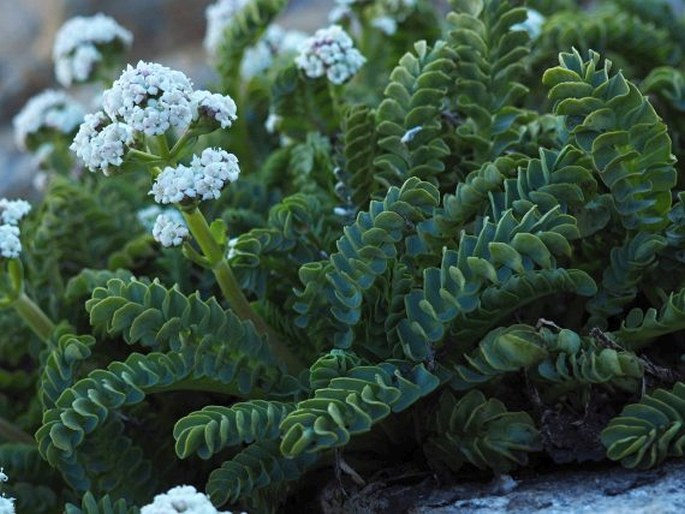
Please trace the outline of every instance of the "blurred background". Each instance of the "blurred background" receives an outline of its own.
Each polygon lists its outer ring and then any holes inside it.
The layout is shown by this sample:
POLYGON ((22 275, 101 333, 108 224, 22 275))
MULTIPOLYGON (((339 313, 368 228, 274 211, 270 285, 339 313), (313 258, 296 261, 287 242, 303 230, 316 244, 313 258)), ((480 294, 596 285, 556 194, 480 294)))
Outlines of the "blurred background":
MULTIPOLYGON (((51 55, 55 33, 66 19, 79 15, 91 15, 102 12, 113 17, 134 34, 134 45, 127 57, 134 63, 141 59, 152 60, 182 71, 192 78, 196 85, 210 85, 214 75, 208 64, 202 45, 206 25, 205 8, 215 0, 0 0, 0 189, 0 196, 25 196, 31 193, 31 182, 37 167, 34 158, 18 150, 13 140, 12 119, 29 98, 47 88, 58 86, 54 79, 51 55)), ((328 13, 334 5, 334 0, 290 0, 288 8, 279 23, 287 27, 312 32, 317 28, 327 25, 328 13)), ((685 0, 669 0, 681 14, 685 9, 685 0)), ((582 0, 584 4, 590 5, 599 0, 582 0)), ((441 3, 445 0, 434 0, 441 3)))
MULTIPOLYGON (((128 56, 130 61, 152 60, 183 71, 198 85, 212 83, 213 77, 202 43, 206 27, 205 8, 215 0, 0 0, 0 177, 0 196, 26 196, 31 190, 31 183, 36 167, 34 158, 18 150, 13 140, 12 119, 29 98, 47 88, 60 88, 54 79, 51 53, 55 34, 64 21, 76 15, 91 15, 101 12, 111 16, 134 34, 134 45, 128 56)), ((327 24, 327 16, 335 0, 291 0, 288 8, 279 22, 285 26, 310 32, 327 24)))

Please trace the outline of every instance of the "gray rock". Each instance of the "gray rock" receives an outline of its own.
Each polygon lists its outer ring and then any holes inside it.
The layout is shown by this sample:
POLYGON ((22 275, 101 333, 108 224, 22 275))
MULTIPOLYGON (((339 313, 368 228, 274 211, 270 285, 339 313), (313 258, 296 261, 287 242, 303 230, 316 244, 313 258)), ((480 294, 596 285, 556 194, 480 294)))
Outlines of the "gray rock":
POLYGON ((402 485, 388 481, 374 482, 359 490, 348 487, 343 495, 338 484, 331 484, 323 493, 321 503, 324 514, 378 514, 387 512, 413 514, 624 514, 682 514, 685 510, 685 459, 678 459, 666 463, 657 469, 645 471, 628 470, 612 465, 582 469, 556 471, 538 476, 515 479, 506 476, 487 484, 477 483, 463 483, 449 488, 436 486, 433 478, 427 478, 418 484, 402 485))

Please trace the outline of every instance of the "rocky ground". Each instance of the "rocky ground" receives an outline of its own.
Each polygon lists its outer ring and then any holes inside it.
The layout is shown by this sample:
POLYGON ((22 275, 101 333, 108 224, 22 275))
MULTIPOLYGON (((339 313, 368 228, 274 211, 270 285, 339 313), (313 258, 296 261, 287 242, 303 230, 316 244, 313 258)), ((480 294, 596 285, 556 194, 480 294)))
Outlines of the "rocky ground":
POLYGON ((470 483, 448 487, 439 487, 431 476, 416 481, 400 474, 375 481, 360 489, 347 485, 343 488, 336 482, 329 485, 320 499, 321 510, 326 514, 536 514, 679 514, 685 513, 685 463, 682 459, 669 462, 654 470, 644 471, 627 470, 610 464, 589 466, 574 470, 562 469, 537 476, 501 477, 489 483, 470 483))

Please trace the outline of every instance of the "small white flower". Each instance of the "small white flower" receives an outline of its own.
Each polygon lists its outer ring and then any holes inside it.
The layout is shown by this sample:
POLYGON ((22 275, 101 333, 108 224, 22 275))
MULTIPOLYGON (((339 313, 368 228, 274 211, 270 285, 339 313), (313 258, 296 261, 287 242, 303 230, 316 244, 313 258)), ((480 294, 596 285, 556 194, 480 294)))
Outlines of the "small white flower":
POLYGON ((237 119, 237 107, 234 101, 230 96, 212 93, 204 90, 198 90, 193 93, 192 98, 197 107, 195 118, 207 118, 216 122, 224 129, 231 127, 232 123, 237 119))
POLYGON ((236 13, 245 7, 249 2, 249 0, 220 0, 217 2, 207 7, 205 12, 207 23, 207 28, 204 41, 204 47, 211 57, 216 57, 217 51, 223 40, 225 30, 231 22, 236 13))
POLYGON ((165 247, 173 247, 181 245, 189 233, 188 229, 184 222, 180 222, 172 217, 165 214, 159 214, 152 229, 153 238, 165 247))
POLYGON ((200 156, 194 156, 190 166, 180 165, 174 168, 170 167, 165 168, 156 179, 149 194, 154 196, 155 202, 163 204, 176 203, 191 199, 197 199, 206 200, 219 198, 222 190, 227 183, 237 180, 240 172, 238 161, 236 156, 220 149, 206 148, 200 156))
POLYGON ((84 117, 84 110, 76 101, 63 92, 54 90, 46 90, 28 101, 24 107, 13 119, 16 144, 23 150, 33 145, 31 140, 43 131, 50 132, 55 132, 66 135, 71 134, 82 121, 84 117))
POLYGON ((357 49, 353 47, 353 41, 345 31, 339 25, 334 25, 328 28, 317 30, 314 36, 306 40, 300 48, 300 53, 295 61, 298 67, 302 69, 309 78, 317 78, 325 75, 333 84, 341 84, 348 80, 359 70, 366 60, 357 49))
POLYGON ((9 259, 18 258, 22 250, 22 246, 19 238, 20 234, 19 228, 15 226, 7 224, 0 225, 0 256, 9 259))
POLYGON ((132 33, 120 26, 113 18, 100 13, 90 17, 75 17, 69 20, 61 27, 56 36, 53 52, 57 80, 66 87, 74 83, 86 82, 92 79, 98 66, 105 58, 108 53, 119 53, 131 47, 133 39, 132 33))
POLYGON ((5 198, 0 198, 0 218, 4 224, 13 225, 18 225, 19 221, 29 213, 31 209, 31 205, 27 202, 23 200, 8 200, 5 198))
POLYGON ((219 512, 206 495, 197 491, 193 486, 178 486, 171 489, 166 493, 156 495, 152 503, 141 508, 141 514, 174 514, 178 513, 189 514, 231 514, 230 511, 219 512))
POLYGON ((91 172, 101 171, 106 175, 110 175, 112 167, 117 167, 122 165, 127 148, 134 143, 134 131, 128 124, 117 122, 112 122, 102 111, 86 115, 85 119, 81 126, 70 147, 84 163, 91 172))
POLYGON ((526 21, 513 25, 511 30, 522 30, 528 32, 529 36, 534 40, 538 38, 542 31, 542 27, 545 21, 545 17, 539 12, 533 9, 527 8, 527 17, 526 21))
POLYGON ((103 109, 112 120, 121 120, 135 130, 150 136, 161 135, 171 128, 181 131, 186 129, 193 119, 192 84, 185 74, 156 63, 139 62, 134 69, 131 64, 114 83, 112 87, 103 93, 103 109))

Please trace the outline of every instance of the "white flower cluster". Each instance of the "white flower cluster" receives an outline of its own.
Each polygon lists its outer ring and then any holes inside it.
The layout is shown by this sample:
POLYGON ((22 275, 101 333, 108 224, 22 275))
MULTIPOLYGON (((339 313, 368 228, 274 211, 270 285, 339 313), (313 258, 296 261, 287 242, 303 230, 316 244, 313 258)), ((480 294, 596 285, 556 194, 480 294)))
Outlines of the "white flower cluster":
POLYGON ((177 209, 173 208, 165 208, 155 204, 152 204, 138 211, 136 214, 137 219, 142 226, 146 230, 151 232, 158 216, 162 214, 166 215, 179 222, 183 221, 183 217, 177 209))
POLYGON ((67 21, 57 33, 53 50, 53 58, 57 80, 66 87, 74 83, 86 82, 93 79, 98 65, 105 59, 107 53, 118 53, 131 47, 133 39, 132 33, 122 27, 112 18, 100 13, 90 17, 75 17, 67 21))
POLYGON ((229 25, 235 14, 246 6, 250 0, 220 0, 217 2, 207 7, 205 12, 207 23, 207 28, 204 41, 204 47, 211 57, 215 57, 218 49, 222 42, 225 28, 229 25))
POLYGON ((103 107, 106 114, 113 120, 121 120, 135 130, 150 136, 162 135, 172 127, 183 130, 189 126, 194 116, 191 96, 193 92, 192 83, 185 74, 156 63, 150 63, 139 61, 135 68, 130 65, 114 83, 112 87, 103 93, 103 107))
POLYGON ((16 143, 21 149, 25 149, 31 145, 31 138, 36 137, 42 132, 56 132, 60 134, 69 135, 76 129, 83 120, 85 114, 83 108, 74 100, 63 91, 47 90, 29 100, 22 110, 14 117, 13 122, 16 143))
POLYGON ((203 90, 198 90, 193 93, 192 98, 194 105, 195 118, 203 117, 217 123, 224 129, 231 127, 232 123, 237 119, 237 107, 233 99, 229 96, 213 93, 203 90))
POLYGON ((31 207, 29 203, 23 200, 8 200, 3 197, 0 201, 0 220, 3 222, 0 225, 0 256, 9 259, 18 258, 22 250, 20 238, 20 231, 17 225, 30 211, 31 207))
POLYGON ((221 149, 207 148, 202 152, 201 156, 194 156, 189 166, 180 165, 174 168, 170 167, 165 168, 157 178, 149 194, 154 195, 155 202, 163 204, 176 203, 186 200, 195 199, 207 200, 219 198, 220 194, 226 183, 236 181, 240 172, 237 157, 221 149))
POLYGON ((277 57, 290 55, 294 56, 307 38, 307 36, 304 32, 293 30, 286 30, 279 26, 274 24, 269 26, 261 40, 254 46, 246 50, 241 67, 241 76, 248 79, 258 75, 271 67, 277 57))
POLYGON ((366 60, 358 50, 353 46, 353 42, 349 35, 338 25, 333 25, 327 28, 317 30, 314 36, 306 40, 300 48, 300 53, 295 62, 305 73, 309 78, 317 78, 325 75, 333 84, 341 84, 347 81, 359 70, 366 60))
POLYGON ((156 495, 152 503, 141 508, 141 514, 173 514, 177 513, 190 514, 231 514, 230 510, 221 512, 216 509, 206 495, 197 491, 194 487, 185 485, 172 488, 166 493, 156 495))
POLYGON ((173 247, 181 245, 185 239, 189 236, 189 231, 182 219, 179 221, 180 214, 177 216, 163 214, 159 214, 152 229, 153 238, 164 247, 173 247))
POLYGON ((209 120, 212 128, 228 128, 237 117, 235 103, 232 98, 204 91, 194 91, 191 82, 186 75, 156 63, 148 63, 140 61, 135 68, 129 65, 112 87, 103 93, 102 102, 103 110, 86 116, 71 146, 74 151, 91 171, 101 171, 106 175, 111 174, 112 169, 123 164, 128 149, 146 136, 161 136, 171 129, 181 132, 189 128, 191 123, 209 120))
POLYGON ((104 112, 98 112, 87 115, 70 147, 91 171, 101 170, 105 175, 110 175, 112 167, 117 167, 123 164, 126 148, 133 144, 135 137, 134 132, 130 125, 110 120, 104 112))
POLYGON ((512 30, 525 30, 533 40, 537 39, 540 35, 542 31, 542 27, 545 21, 545 17, 539 12, 533 9, 527 8, 527 17, 526 21, 513 25, 512 30))

